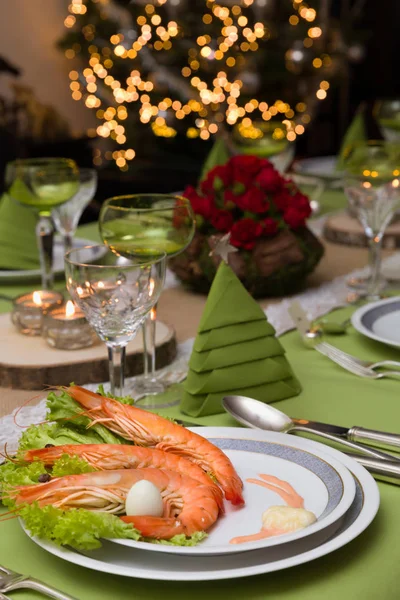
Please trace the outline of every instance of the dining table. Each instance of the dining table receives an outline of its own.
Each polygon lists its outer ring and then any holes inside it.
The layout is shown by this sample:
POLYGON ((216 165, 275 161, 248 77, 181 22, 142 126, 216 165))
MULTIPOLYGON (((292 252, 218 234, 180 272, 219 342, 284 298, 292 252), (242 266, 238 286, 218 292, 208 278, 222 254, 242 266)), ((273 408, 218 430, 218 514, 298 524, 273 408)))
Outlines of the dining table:
MULTIPOLYGON (((308 563, 268 574, 230 580, 193 582, 156 581, 128 578, 93 571, 64 561, 38 547, 23 531, 17 518, 0 521, 0 564, 21 573, 30 574, 80 600, 127 600, 185 600, 189 597, 195 600, 228 598, 232 600, 339 600, 396 600, 400 595, 397 569, 400 562, 400 546, 397 541, 400 528, 400 487, 389 483, 378 482, 381 502, 377 515, 371 525, 358 537, 340 549, 308 563)), ((300 395, 272 404, 278 409, 293 417, 341 425, 350 427, 354 425, 400 433, 400 383, 398 379, 373 380, 359 377, 345 370, 314 350, 306 347, 297 331, 290 330, 279 337, 287 357, 302 387, 300 395)), ((207 296, 194 293, 179 285, 164 291, 159 302, 158 315, 161 320, 173 326, 179 344, 195 337, 207 296)), ((324 257, 307 281, 308 289, 314 289, 367 264, 367 249, 334 244, 322 240, 325 248, 324 257)), ((326 334, 326 340, 344 351, 369 360, 400 360, 400 350, 363 337, 350 326, 344 335, 326 334)), ((0 387, 0 419, 33 397, 44 398, 46 393, 0 387)), ((228 413, 189 419, 199 425, 236 427, 240 426, 228 413)), ((36 281, 0 285, 0 293, 9 296, 35 289, 36 281)), ((336 190, 326 192, 325 213, 345 206, 344 194, 336 190)), ((99 241, 97 224, 93 223, 79 227, 77 237, 99 241)), ((328 317, 338 321, 349 318, 356 307, 349 305, 334 310, 328 317)), ((189 420, 177 406, 157 411, 163 415, 189 420)), ((17 600, 33 600, 39 597, 35 592, 21 590, 10 595, 17 600)), ((283 300, 275 298, 259 301, 268 316, 268 308, 283 300)), ((10 311, 10 303, 0 299, 0 312, 10 311)), ((55 284, 60 290, 64 285, 62 279, 55 284)), ((0 505, 0 516, 7 510, 0 505)))

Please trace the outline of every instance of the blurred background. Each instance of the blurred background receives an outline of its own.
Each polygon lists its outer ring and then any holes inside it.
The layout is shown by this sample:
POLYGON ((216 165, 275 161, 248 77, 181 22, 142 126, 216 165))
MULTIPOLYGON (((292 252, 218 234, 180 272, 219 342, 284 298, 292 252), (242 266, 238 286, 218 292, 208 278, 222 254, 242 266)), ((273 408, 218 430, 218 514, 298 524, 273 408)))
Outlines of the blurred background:
POLYGON ((397 67, 400 45, 398 30, 400 3, 396 0, 224 0, 218 4, 210 0, 26 0, 9 1, 0 26, 0 170, 3 175, 5 164, 16 157, 63 156, 74 158, 80 167, 96 166, 100 178, 96 198, 86 210, 82 221, 94 220, 103 199, 122 193, 177 191, 197 182, 207 156, 221 141, 230 152, 253 152, 268 155, 268 139, 289 143, 295 160, 311 157, 337 156, 348 128, 360 114, 369 139, 383 136, 382 102, 389 107, 392 130, 397 131, 400 93, 397 67))

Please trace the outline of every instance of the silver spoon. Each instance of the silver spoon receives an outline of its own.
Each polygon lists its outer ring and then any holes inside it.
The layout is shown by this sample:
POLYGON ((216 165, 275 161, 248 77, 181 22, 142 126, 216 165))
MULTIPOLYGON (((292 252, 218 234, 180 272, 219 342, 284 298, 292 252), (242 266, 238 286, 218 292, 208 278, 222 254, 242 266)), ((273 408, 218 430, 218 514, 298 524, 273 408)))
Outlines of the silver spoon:
POLYGON ((333 441, 362 454, 376 458, 393 461, 400 461, 400 459, 390 454, 371 449, 366 445, 349 441, 324 432, 318 431, 310 427, 293 422, 292 419, 282 412, 271 406, 262 402, 248 397, 232 395, 233 396, 225 396, 222 401, 223 408, 239 422, 251 428, 260 429, 276 432, 285 433, 293 433, 299 431, 308 432, 320 437, 333 441))

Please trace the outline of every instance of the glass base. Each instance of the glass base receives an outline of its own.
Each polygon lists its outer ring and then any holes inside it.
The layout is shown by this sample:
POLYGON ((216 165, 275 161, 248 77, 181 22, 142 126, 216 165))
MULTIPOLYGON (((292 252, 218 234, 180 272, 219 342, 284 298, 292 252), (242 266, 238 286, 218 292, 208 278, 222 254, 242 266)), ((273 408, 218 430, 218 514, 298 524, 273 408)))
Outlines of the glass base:
POLYGON ((167 408, 178 405, 181 400, 181 390, 179 384, 176 384, 166 388, 162 386, 164 390, 160 393, 154 393, 139 394, 139 385, 140 381, 137 381, 127 387, 126 391, 134 400, 134 406, 145 409, 154 410, 167 408))
POLYGON ((165 392, 165 387, 162 383, 155 379, 143 378, 137 378, 130 391, 137 396, 152 395, 156 395, 165 392))
MULTIPOLYGON (((356 291, 360 294, 367 295, 370 282, 370 277, 363 278, 351 277, 346 282, 347 286, 351 289, 356 291)), ((385 279, 381 278, 378 288, 377 292, 381 292, 387 288, 388 283, 385 279)))

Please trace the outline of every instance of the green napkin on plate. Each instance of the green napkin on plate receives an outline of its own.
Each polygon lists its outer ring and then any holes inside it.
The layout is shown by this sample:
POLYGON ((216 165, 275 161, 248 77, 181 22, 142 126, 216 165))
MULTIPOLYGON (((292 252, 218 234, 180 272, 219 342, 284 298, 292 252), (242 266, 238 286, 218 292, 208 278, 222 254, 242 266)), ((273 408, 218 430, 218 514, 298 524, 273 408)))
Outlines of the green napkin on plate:
POLYGON ((39 268, 39 257, 36 239, 35 229, 36 225, 36 216, 32 210, 19 204, 13 200, 8 195, 4 195, 0 201, 0 269, 21 270, 29 270, 39 268))
POLYGON ((301 387, 293 373, 279 341, 275 336, 275 330, 268 322, 262 309, 247 291, 232 270, 225 262, 221 262, 210 290, 189 363, 189 373, 183 385, 184 391, 180 407, 183 413, 195 417, 205 416, 224 412, 221 401, 225 395, 238 394, 251 397, 268 403, 295 396, 301 391, 301 387))

